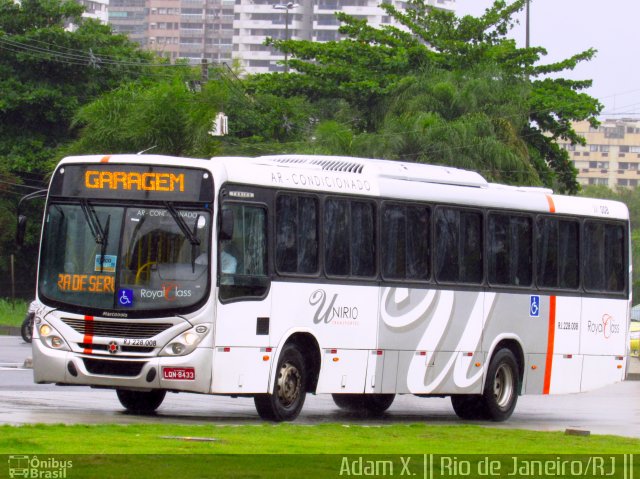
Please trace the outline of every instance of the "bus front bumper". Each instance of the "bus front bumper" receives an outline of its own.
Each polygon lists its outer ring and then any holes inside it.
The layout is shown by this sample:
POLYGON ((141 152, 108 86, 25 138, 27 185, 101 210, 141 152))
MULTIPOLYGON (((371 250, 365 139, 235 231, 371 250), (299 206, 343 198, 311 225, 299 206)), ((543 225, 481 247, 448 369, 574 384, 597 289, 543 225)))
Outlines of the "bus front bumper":
POLYGON ((186 356, 123 357, 92 354, 83 354, 67 351, 54 350, 44 345, 38 338, 34 338, 32 345, 33 349, 33 359, 34 381, 38 383, 56 383, 60 384, 147 390, 158 389, 204 393, 210 392, 212 373, 212 349, 200 346, 186 356))

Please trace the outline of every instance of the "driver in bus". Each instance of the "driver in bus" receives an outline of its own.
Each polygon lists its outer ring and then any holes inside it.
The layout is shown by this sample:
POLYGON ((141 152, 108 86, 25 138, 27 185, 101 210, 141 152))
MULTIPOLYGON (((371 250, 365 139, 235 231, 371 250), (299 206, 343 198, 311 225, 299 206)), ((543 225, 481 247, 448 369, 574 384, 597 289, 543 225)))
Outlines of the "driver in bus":
POLYGON ((227 274, 236 274, 237 266, 237 259, 232 253, 233 245, 229 242, 224 245, 224 246, 221 252, 221 269, 222 273, 227 274))

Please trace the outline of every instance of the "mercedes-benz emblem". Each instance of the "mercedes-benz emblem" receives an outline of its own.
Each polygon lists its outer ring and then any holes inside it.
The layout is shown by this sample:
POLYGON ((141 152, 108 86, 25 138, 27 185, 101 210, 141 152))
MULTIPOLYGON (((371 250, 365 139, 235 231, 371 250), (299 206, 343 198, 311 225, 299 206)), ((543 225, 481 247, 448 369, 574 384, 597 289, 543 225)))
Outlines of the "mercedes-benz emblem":
POLYGON ((108 350, 110 354, 115 354, 119 351, 119 347, 117 342, 115 341, 111 341, 108 345, 108 350))

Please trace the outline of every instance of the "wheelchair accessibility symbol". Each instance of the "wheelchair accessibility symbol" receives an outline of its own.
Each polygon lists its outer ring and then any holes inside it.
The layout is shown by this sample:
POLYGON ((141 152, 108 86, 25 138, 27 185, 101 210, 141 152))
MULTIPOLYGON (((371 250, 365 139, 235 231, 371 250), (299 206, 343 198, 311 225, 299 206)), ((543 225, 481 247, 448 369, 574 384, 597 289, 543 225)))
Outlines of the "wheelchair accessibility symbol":
POLYGON ((539 317, 540 313, 540 296, 536 295, 532 295, 531 297, 530 295, 530 307, 529 316, 532 317, 539 317))
POLYGON ((125 307, 129 307, 133 306, 133 300, 134 294, 133 290, 129 289, 120 289, 118 292, 118 301, 119 305, 125 307))

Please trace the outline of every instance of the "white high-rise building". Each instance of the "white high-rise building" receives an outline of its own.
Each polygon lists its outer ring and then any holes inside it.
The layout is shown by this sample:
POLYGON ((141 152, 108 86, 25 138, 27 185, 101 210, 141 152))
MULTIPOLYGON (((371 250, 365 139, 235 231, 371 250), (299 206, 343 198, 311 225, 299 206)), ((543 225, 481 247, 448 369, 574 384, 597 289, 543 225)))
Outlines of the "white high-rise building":
MULTIPOLYGON (((377 27, 392 24, 393 20, 378 6, 381 0, 303 0, 281 3, 276 0, 237 0, 234 10, 233 34, 233 57, 239 60, 247 73, 264 73, 285 70, 285 55, 263 44, 268 37, 276 39, 284 39, 309 40, 322 42, 340 39, 338 31, 339 24, 334 12, 341 11, 360 19, 366 19, 370 25, 377 27)), ((455 0, 425 0, 432 7, 452 10, 455 0)), ((395 0, 386 0, 402 9, 406 2, 395 0)))
MULTIPOLYGON (((81 17, 85 18, 89 18, 97 20, 103 24, 107 24, 109 19, 109 15, 108 11, 109 7, 109 0, 76 0, 80 5, 84 6, 85 10, 81 17)), ((74 31, 77 29, 77 25, 70 22, 65 22, 65 30, 74 31)))
MULTIPOLYGON (((115 31, 127 34, 130 39, 170 60, 187 59, 197 65, 204 59, 214 63, 231 63, 233 58, 239 60, 243 71, 247 73, 262 73, 285 70, 285 55, 263 44, 267 38, 307 40, 323 42, 339 39, 339 24, 334 12, 341 11, 368 21, 371 26, 392 25, 392 19, 378 6, 381 1, 393 2, 396 7, 403 8, 406 1, 397 0, 300 0, 283 3, 284 0, 111 0, 108 19, 115 31)), ((428 4, 436 8, 452 10, 456 0, 424 0, 428 4)), ((90 12, 99 13, 102 7, 97 6, 88 8, 90 12)), ((94 0, 95 4, 106 3, 110 0, 94 0)), ((86 3, 90 0, 78 0, 86 3)))
POLYGON ((97 19, 101 24, 107 24, 108 20, 108 14, 109 0, 76 0, 85 7, 85 12, 82 17, 97 19))

